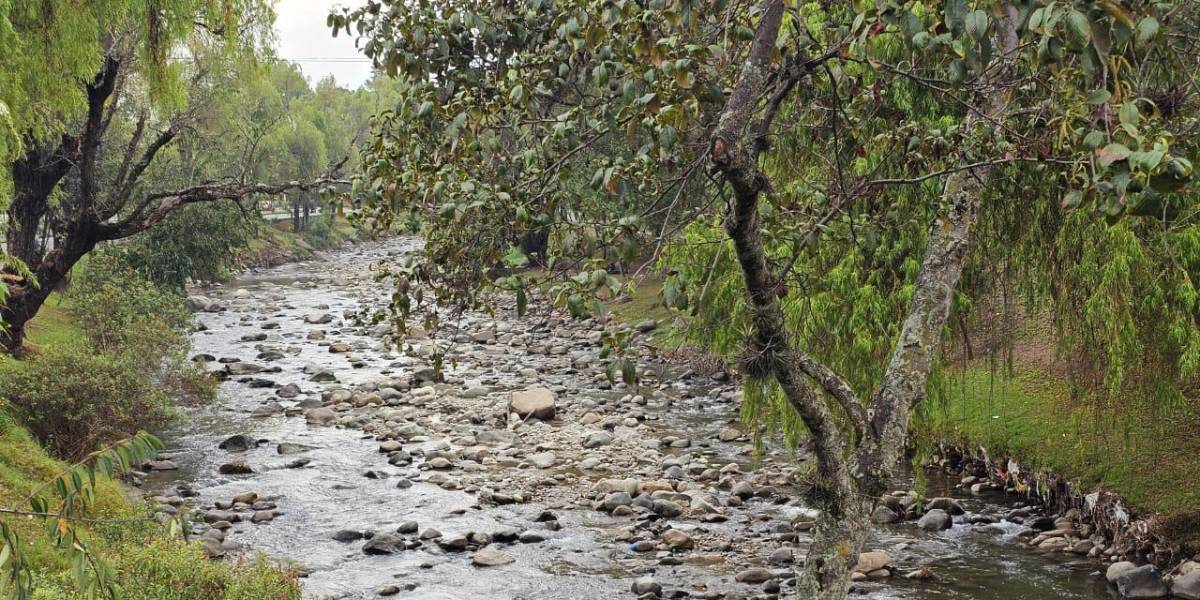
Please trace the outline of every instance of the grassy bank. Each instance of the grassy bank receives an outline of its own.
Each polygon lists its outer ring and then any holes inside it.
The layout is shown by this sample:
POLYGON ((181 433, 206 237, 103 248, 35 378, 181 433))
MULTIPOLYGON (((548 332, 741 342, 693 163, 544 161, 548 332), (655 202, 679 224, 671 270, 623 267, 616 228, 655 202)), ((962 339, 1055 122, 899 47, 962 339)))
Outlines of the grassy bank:
MULTIPOLYGON (((301 597, 295 577, 261 562, 239 565, 209 562, 198 545, 167 539, 158 523, 144 519, 149 515, 147 509, 128 497, 120 484, 106 479, 98 479, 95 502, 89 509, 89 517, 117 520, 121 523, 87 525, 83 530, 87 547, 114 568, 118 585, 125 591, 124 597, 152 600, 210 600, 214 598, 248 600, 289 600, 301 597)), ((64 471, 67 465, 48 456, 35 439, 15 421, 0 400, 0 507, 29 509, 22 505, 29 494, 64 471)), ((7 515, 0 517, 19 534, 22 548, 37 583, 35 599, 76 599, 70 572, 71 567, 52 543, 41 520, 7 515)), ((79 342, 81 333, 73 319, 70 305, 53 298, 29 326, 30 347, 34 352, 79 342)), ((0 356, 0 378, 21 368, 24 363, 0 356)))
POLYGON ((238 253, 238 261, 242 266, 257 267, 271 266, 312 257, 315 251, 333 248, 347 241, 358 239, 359 232, 342 217, 336 217, 332 223, 324 221, 325 217, 315 217, 307 231, 300 233, 293 232, 291 221, 280 221, 262 224, 245 249, 238 253))
MULTIPOLYGON (((915 424, 917 434, 970 447, 984 446, 992 456, 1008 454, 1028 466, 1049 469, 1071 479, 1085 489, 1096 485, 1121 495, 1137 509, 1171 515, 1200 510, 1200 412, 1195 406, 1165 412, 1151 403, 1132 411, 1127 399, 1121 415, 1072 399, 1067 382, 1060 376, 1035 367, 1021 365, 1021 356, 1016 356, 1016 372, 1010 375, 994 372, 982 360, 948 372, 943 385, 921 409, 915 424)), ((657 281, 648 278, 631 296, 611 304, 613 317, 630 324, 649 317, 661 322, 655 338, 673 348, 680 338, 671 328, 675 314, 659 305, 657 281)))
POLYGON ((950 373, 944 391, 925 405, 919 427, 937 439, 985 447, 991 455, 1009 454, 1026 464, 1051 469, 1077 482, 1081 487, 1100 486, 1124 496, 1135 508, 1168 514, 1200 510, 1200 417, 1195 408, 1163 411, 1149 404, 1139 410, 1125 410, 1121 415, 1072 400, 1066 382, 1034 368, 1020 368, 1010 378, 978 365, 950 373))

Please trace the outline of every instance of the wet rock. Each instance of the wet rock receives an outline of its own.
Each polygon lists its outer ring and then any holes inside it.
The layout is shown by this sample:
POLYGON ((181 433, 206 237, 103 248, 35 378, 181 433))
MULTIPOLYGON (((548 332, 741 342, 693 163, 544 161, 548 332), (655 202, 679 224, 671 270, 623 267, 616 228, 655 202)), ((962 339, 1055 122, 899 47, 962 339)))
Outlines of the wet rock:
POLYGON ((316 449, 316 447, 292 442, 282 442, 277 445, 277 453, 280 455, 291 455, 304 453, 316 449))
POLYGON ((471 558, 473 564, 480 567, 502 566, 514 562, 513 557, 491 546, 487 546, 475 552, 471 558))
POLYGON ((243 452, 256 447, 258 443, 252 438, 243 434, 235 434, 220 442, 218 448, 231 452, 243 452))
POLYGON ((952 518, 947 512, 941 509, 933 509, 928 512, 918 520, 918 526, 927 531, 939 531, 951 528, 953 523, 952 518))
POLYGON ((250 519, 252 523, 262 523, 271 521, 275 518, 276 514, 273 510, 261 510, 254 512, 250 519))
POLYGON ((938 509, 942 510, 952 515, 961 515, 965 513, 965 509, 957 500, 947 497, 935 497, 927 502, 925 506, 926 513, 931 510, 938 509))
POLYGON ((356 541, 363 539, 364 535, 362 532, 353 530, 339 530, 333 534, 332 538, 336 541, 346 543, 356 541))
POLYGON ((146 465, 149 470, 154 471, 168 471, 177 470, 179 467, 174 461, 162 459, 164 460, 155 460, 149 461, 146 465))
POLYGON ((415 521, 407 521, 400 524, 397 528, 396 533, 403 534, 416 534, 419 528, 419 524, 415 521))
POLYGON ((532 387, 525 390, 512 393, 508 405, 509 410, 522 419, 533 418, 548 420, 554 418, 556 411, 556 398, 554 392, 544 387, 532 387))
POLYGON ((525 544, 531 544, 544 542, 547 538, 544 534, 531 530, 527 530, 522 532, 517 536, 517 540, 525 544))
POLYGON ((1118 591, 1123 597, 1132 600, 1161 598, 1169 596, 1169 591, 1165 585, 1158 569, 1153 565, 1145 565, 1124 572, 1117 576, 1114 581, 1118 591))
POLYGON ((389 584, 381 587, 377 590, 377 595, 384 597, 393 596, 399 594, 401 590, 399 586, 393 584, 389 584))
POLYGON ((452 536, 437 538, 437 545, 444 550, 450 552, 460 552, 466 550, 469 545, 469 541, 466 536, 460 535, 454 535, 452 536))
POLYGON ((218 472, 222 474, 230 475, 235 474, 249 474, 254 472, 244 459, 236 459, 227 463, 220 465, 218 472))
POLYGON ((327 324, 333 321, 333 315, 328 313, 312 313, 304 316, 304 322, 310 324, 327 324))
POLYGON ((404 549, 404 540, 398 536, 388 533, 381 533, 374 536, 363 545, 362 550, 365 554, 372 555, 387 555, 396 553, 404 549))
POLYGON ((249 505, 255 503, 258 499, 258 494, 251 491, 236 494, 233 498, 233 503, 240 503, 249 505))
POLYGON ((449 469, 454 465, 449 460, 443 457, 436 457, 426 463, 429 468, 436 470, 445 470, 449 469))
POLYGON ((718 439, 723 442, 731 442, 741 438, 743 434, 739 428, 733 426, 729 426, 722 429, 718 434, 718 439))
POLYGON ((1046 516, 1041 516, 1028 520, 1025 524, 1035 531, 1042 532, 1052 530, 1056 528, 1055 520, 1053 518, 1046 516))

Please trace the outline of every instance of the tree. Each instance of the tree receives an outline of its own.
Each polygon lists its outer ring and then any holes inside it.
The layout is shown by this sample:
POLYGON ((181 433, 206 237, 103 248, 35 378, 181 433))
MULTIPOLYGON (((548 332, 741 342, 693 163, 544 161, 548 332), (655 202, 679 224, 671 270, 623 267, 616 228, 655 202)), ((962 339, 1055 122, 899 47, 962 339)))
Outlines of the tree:
MULTIPOLYGON (((488 288, 513 290, 522 308, 526 278, 495 267, 527 264, 519 242, 531 230, 548 227, 558 239, 587 242, 549 244, 547 264, 564 275, 559 298, 577 316, 589 315, 600 292, 618 292, 621 284, 608 271, 603 249, 620 248, 627 257, 679 243, 678 230, 712 223, 718 207, 728 244, 712 243, 710 279, 725 247, 734 252, 743 301, 716 309, 727 319, 744 314, 742 366, 749 406, 766 398, 807 437, 816 459, 807 500, 822 511, 800 581, 802 598, 842 598, 869 529, 869 517, 906 447, 910 413, 925 397, 982 209, 1004 203, 1004 193, 1096 219, 1133 219, 1143 203, 1185 204, 1191 163, 1175 151, 1174 121, 1139 94, 1144 74, 1168 63, 1170 27, 1190 27, 1182 4, 1170 2, 973 2, 799 3, 771 0, 749 3, 531 1, 505 4, 370 1, 360 9, 336 11, 328 19, 335 32, 358 32, 360 47, 402 86, 395 108, 379 115, 354 188, 359 201, 380 226, 420 222, 427 242, 418 262, 401 267, 396 303, 397 325, 422 312, 433 321, 435 303, 474 304, 488 288), (796 328, 791 306, 825 315, 858 311, 850 302, 817 304, 806 292, 838 282, 891 311, 870 311, 876 331, 833 336, 796 328), (606 143, 621 149, 602 158, 586 186, 580 184, 577 158, 606 143), (606 194, 610 219, 578 218, 595 192, 606 194), (859 335, 871 340, 865 363, 857 352, 859 335), (1048 203, 1047 186, 1068 189, 1048 203), (868 268, 847 275, 848 259, 868 268)), ((710 300, 707 283, 675 273, 664 288, 664 303, 680 308, 710 300)))
POLYGON ((112 1, 89 4, 85 9, 56 2, 37 9, 6 5, 4 20, 5 47, 15 49, 16 61, 6 60, 0 80, 15 84, 4 92, 11 128, 19 134, 19 148, 10 141, 4 146, 11 162, 11 197, 6 234, 7 252, 28 270, 5 272, 6 299, 0 310, 0 321, 8 325, 2 348, 11 354, 20 353, 26 325, 80 259, 102 242, 127 238, 153 227, 183 206, 300 189, 316 190, 333 181, 331 175, 270 185, 250 182, 246 166, 258 140, 250 140, 238 167, 209 179, 174 188, 152 186, 148 174, 157 161, 204 116, 206 101, 225 92, 222 87, 235 78, 241 65, 254 62, 272 19, 270 3, 248 0, 243 2, 177 1, 167 8, 158 3, 112 1), (44 56, 68 62, 62 70, 29 67, 44 56), (55 238, 52 250, 41 244, 46 231, 55 238), (37 108, 44 95, 51 93, 48 112, 37 108), (180 51, 185 57, 168 56, 180 51))

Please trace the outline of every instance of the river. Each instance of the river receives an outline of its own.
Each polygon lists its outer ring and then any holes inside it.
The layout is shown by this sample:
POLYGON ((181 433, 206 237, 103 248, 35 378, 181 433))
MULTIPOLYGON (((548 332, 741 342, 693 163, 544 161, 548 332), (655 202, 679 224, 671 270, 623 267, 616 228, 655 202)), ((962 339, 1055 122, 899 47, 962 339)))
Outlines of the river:
MULTIPOLYGON (((223 548, 230 557, 260 552, 301 568, 306 594, 314 598, 543 599, 635 598, 630 585, 649 576, 666 597, 713 598, 789 597, 788 564, 779 560, 781 547, 803 556, 805 514, 788 477, 800 462, 776 449, 755 461, 744 437, 722 436, 738 418, 735 386, 686 373, 676 365, 648 360, 641 390, 608 389, 596 360, 596 339, 588 330, 539 309, 519 320, 507 309, 492 318, 470 313, 459 320, 444 383, 423 385, 414 379, 432 342, 418 339, 412 354, 389 349, 380 340, 385 328, 354 323, 353 314, 386 301, 390 285, 374 281, 372 266, 415 248, 414 240, 394 239, 323 254, 319 259, 244 274, 224 287, 195 291, 209 307, 196 315, 205 328, 192 336, 194 353, 217 359, 207 367, 235 371, 220 387, 218 403, 186 409, 186 419, 164 437, 177 470, 153 473, 147 483, 164 496, 191 495, 185 502, 211 519, 238 518, 225 533, 223 548), (661 510, 595 511, 588 496, 595 480, 628 478, 669 483, 656 497, 685 504, 683 515, 664 517, 661 510), (523 422, 504 434, 508 394, 531 385, 544 386, 557 394, 557 415, 551 423, 523 422), (335 532, 395 532, 405 522, 417 522, 418 533, 394 534, 398 546, 389 554, 365 554, 363 540, 337 541, 335 532), (264 522, 250 523, 251 512, 213 508, 248 490, 258 495, 264 522), (338 426, 309 425, 298 404, 335 407, 338 426), (484 567, 471 564, 474 551, 490 542, 508 564, 484 567), (245 434, 259 445, 238 453, 217 448, 232 434, 245 434), (222 464, 242 459, 252 474, 220 474, 222 464), (743 500, 731 494, 731 487, 744 480, 758 493, 743 500), (689 543, 665 544, 667 528, 684 533, 689 543), (734 578, 756 568, 765 576, 734 578), (420 540, 433 527, 442 537, 420 540), (394 441, 382 453, 380 438, 394 441), (330 352, 336 341, 348 352, 330 352)), ((856 590, 873 600, 1063 600, 1109 598, 1097 561, 1069 554, 1037 555, 1017 540, 1023 526, 1002 519, 1009 509, 999 497, 959 495, 968 515, 993 515, 998 525, 971 525, 961 516, 950 530, 927 533, 910 522, 878 528, 871 547, 890 553, 893 577, 856 583, 856 590), (936 575, 932 580, 906 579, 902 575, 925 564, 936 575)), ((953 492, 948 483, 934 478, 929 495, 953 492)))

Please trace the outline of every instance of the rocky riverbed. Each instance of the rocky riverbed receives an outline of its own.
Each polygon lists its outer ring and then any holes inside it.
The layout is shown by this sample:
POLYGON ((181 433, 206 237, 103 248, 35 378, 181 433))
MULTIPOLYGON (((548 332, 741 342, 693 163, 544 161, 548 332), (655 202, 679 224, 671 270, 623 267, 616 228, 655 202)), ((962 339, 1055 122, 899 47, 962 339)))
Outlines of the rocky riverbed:
MULTIPOLYGON (((519 320, 503 303, 497 317, 469 313, 454 321, 455 330, 433 341, 416 330, 403 351, 388 346, 389 327, 358 322, 359 310, 382 304, 391 290, 375 280, 372 264, 411 250, 417 242, 398 238, 325 255, 319 259, 246 274, 228 286, 196 290, 190 301, 203 328, 193 338, 197 359, 224 378, 217 405, 189 409, 186 423, 165 437, 170 448, 148 479, 164 512, 193 511, 197 535, 216 559, 262 554, 296 565, 311 597, 440 599, 723 598, 788 598, 814 515, 799 499, 806 457, 773 450, 757 460, 737 420, 741 392, 723 373, 697 373, 644 351, 639 386, 609 385, 598 358, 600 335, 592 324, 575 322, 541 305, 519 320), (435 352, 445 352, 444 380, 436 377, 427 360, 435 352)), ((902 489, 890 497, 854 590, 873 599, 1076 599, 1109 597, 1102 564, 1074 546, 1032 552, 1026 542, 1049 531, 1032 510, 1006 504, 985 485, 932 478, 927 505, 902 489)))

